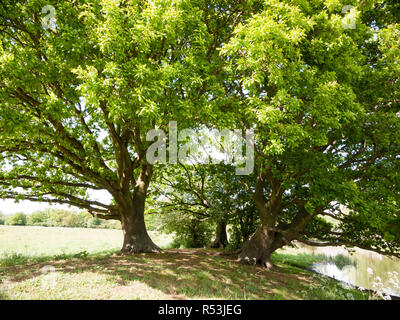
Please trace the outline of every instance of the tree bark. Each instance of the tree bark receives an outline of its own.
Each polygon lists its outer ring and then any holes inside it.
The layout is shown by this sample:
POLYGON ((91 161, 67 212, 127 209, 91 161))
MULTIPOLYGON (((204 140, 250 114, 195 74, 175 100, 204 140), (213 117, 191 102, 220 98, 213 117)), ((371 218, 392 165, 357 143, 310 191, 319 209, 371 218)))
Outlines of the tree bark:
POLYGON ((226 223, 225 221, 222 221, 218 222, 216 230, 216 236, 211 246, 211 248, 224 248, 227 246, 228 242, 226 228, 226 223))
POLYGON ((277 227, 272 230, 266 222, 262 223, 250 239, 243 244, 239 258, 242 263, 253 264, 259 264, 271 269, 273 266, 270 257, 273 252, 282 247, 291 243, 292 241, 297 239, 306 226, 311 220, 313 216, 307 212, 304 208, 300 208, 298 213, 291 224, 287 225, 284 227, 277 227))
POLYGON ((160 248, 156 245, 154 243, 149 236, 146 229, 144 218, 145 198, 140 196, 136 194, 133 200, 131 205, 121 209, 121 221, 124 238, 123 246, 121 252, 131 254, 136 253, 140 253, 161 252, 160 248))
POLYGON ((270 198, 268 201, 265 199, 264 190, 266 175, 260 173, 257 177, 256 187, 254 195, 254 200, 260 219, 260 225, 250 239, 243 244, 239 257, 240 262, 247 264, 259 264, 269 269, 273 269, 273 265, 271 259, 271 254, 276 250, 286 244, 282 241, 282 237, 275 231, 272 231, 270 227, 275 225, 276 219, 280 211, 280 206, 282 195, 282 190, 278 182, 270 176, 269 180, 272 190, 270 198))
POLYGON ((144 216, 146 196, 152 173, 152 167, 147 165, 143 166, 139 177, 134 188, 133 197, 127 188, 124 193, 119 196, 119 208, 121 217, 121 221, 124 238, 123 246, 121 250, 122 253, 127 253, 131 254, 136 253, 144 253, 159 252, 162 250, 150 239, 145 225, 144 216))
POLYGON ((271 260, 271 254, 281 246, 275 239, 275 232, 270 231, 266 226, 260 225, 250 239, 244 243, 241 251, 239 257, 240 262, 246 264, 257 264, 262 266, 268 269, 273 269, 273 264, 271 260))

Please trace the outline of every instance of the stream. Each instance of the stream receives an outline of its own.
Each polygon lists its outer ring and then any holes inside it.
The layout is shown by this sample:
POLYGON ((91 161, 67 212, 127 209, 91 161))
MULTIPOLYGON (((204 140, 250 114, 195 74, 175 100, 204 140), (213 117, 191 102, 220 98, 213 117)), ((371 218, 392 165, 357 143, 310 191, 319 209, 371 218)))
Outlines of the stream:
POLYGON ((354 252, 350 254, 344 247, 312 247, 301 244, 297 244, 296 252, 301 252, 315 254, 323 254, 327 256, 334 257, 341 254, 350 258, 356 265, 346 265, 341 269, 333 263, 317 263, 313 265, 312 269, 319 273, 349 284, 366 289, 383 292, 390 295, 400 297, 400 259, 384 256, 370 251, 354 248, 354 252))

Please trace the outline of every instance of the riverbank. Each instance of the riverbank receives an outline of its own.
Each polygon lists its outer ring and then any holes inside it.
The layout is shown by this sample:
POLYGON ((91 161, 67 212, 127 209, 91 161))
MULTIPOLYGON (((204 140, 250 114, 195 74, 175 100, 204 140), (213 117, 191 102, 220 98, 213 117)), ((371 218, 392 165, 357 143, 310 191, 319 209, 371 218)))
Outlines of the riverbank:
POLYGON ((273 254, 273 260, 283 262, 309 272, 317 274, 335 281, 344 287, 366 292, 372 297, 379 298, 384 298, 392 300, 400 300, 400 296, 392 294, 387 294, 383 295, 382 292, 362 287, 355 285, 348 281, 344 281, 319 271, 318 265, 328 265, 334 268, 342 269, 346 267, 356 267, 355 261, 344 255, 342 250, 341 253, 335 256, 328 256, 321 253, 317 254, 311 254, 302 252, 294 254, 291 254, 279 252, 273 254))
POLYGON ((343 247, 312 247, 300 244, 296 244, 297 248, 286 248, 277 252, 281 255, 294 255, 301 265, 298 266, 307 268, 329 277, 357 288, 362 288, 366 290, 383 295, 389 295, 394 298, 400 296, 400 259, 383 256, 377 253, 357 248, 347 249, 343 247))

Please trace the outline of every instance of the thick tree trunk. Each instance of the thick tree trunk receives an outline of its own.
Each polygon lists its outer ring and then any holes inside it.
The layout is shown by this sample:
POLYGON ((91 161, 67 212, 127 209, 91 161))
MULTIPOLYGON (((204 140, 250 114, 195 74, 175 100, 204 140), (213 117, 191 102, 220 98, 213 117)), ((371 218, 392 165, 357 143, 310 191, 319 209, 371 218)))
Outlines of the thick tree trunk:
POLYGON ((259 264, 269 269, 274 268, 271 259, 271 254, 278 249, 289 244, 298 237, 300 233, 312 219, 313 215, 309 214, 302 205, 299 209, 299 211, 291 223, 277 230, 275 227, 281 210, 281 204, 283 192, 279 181, 274 178, 271 170, 267 168, 266 173, 257 175, 256 189, 254 195, 254 199, 260 219, 260 224, 256 231, 249 240, 244 243, 240 253, 239 258, 242 263, 253 264, 259 264), (271 187, 270 198, 267 202, 265 196, 265 188, 266 178, 268 178, 268 182, 271 187))
POLYGON ((271 259, 271 255, 274 251, 283 246, 282 242, 275 238, 275 232, 271 231, 264 225, 260 225, 256 231, 249 240, 244 243, 239 256, 240 263, 251 264, 257 264, 267 268, 268 269, 273 269, 273 265, 271 259))
POLYGON ((222 221, 218 222, 216 230, 216 236, 211 246, 211 248, 224 248, 227 246, 228 242, 226 228, 226 223, 225 221, 222 221))
POLYGON ((269 227, 274 226, 278 215, 280 211, 280 205, 282 197, 282 190, 277 180, 274 179, 272 174, 269 169, 265 173, 261 173, 257 176, 256 187, 254 195, 254 200, 260 219, 260 225, 250 239, 243 244, 239 257, 240 262, 248 264, 258 264, 270 269, 274 268, 271 259, 271 254, 276 250, 284 245, 282 237, 278 235, 276 231, 272 231, 269 227), (268 202, 265 197, 265 187, 266 181, 267 179, 272 189, 268 202))
POLYGON ((124 253, 140 253, 161 252, 160 248, 155 245, 149 236, 147 232, 144 219, 145 195, 135 194, 133 201, 129 204, 121 207, 121 221, 124 238, 123 246, 121 252, 124 253))

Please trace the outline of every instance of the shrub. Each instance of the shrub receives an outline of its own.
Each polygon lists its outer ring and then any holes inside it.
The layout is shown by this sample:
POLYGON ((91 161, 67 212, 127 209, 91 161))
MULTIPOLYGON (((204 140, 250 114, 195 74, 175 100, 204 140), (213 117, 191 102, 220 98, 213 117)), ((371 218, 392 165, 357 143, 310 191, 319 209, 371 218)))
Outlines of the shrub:
POLYGON ((257 227, 259 224, 259 219, 258 215, 254 206, 249 206, 244 209, 237 212, 232 218, 230 222, 232 226, 230 230, 230 236, 229 243, 226 250, 236 250, 242 247, 243 243, 250 238, 252 234, 256 231, 257 227))
POLYGON ((20 212, 13 215, 7 217, 5 222, 6 222, 7 225, 17 225, 22 226, 26 225, 27 219, 25 214, 21 212, 20 212))
POLYGON ((97 218, 92 218, 87 221, 86 226, 89 228, 100 228, 102 224, 102 220, 97 218))
POLYGON ((48 226, 49 216, 50 216, 48 212, 49 211, 37 211, 27 216, 27 225, 34 226, 48 226))
POLYGON ((356 266, 356 261, 347 256, 343 255, 344 254, 340 254, 329 258, 328 261, 334 263, 340 270, 344 268, 346 266, 350 265, 356 266))
POLYGON ((155 213, 151 214, 146 214, 145 216, 145 220, 146 226, 148 231, 158 231, 161 227, 162 222, 162 218, 160 214, 156 214, 155 213))
POLYGON ((63 227, 79 227, 80 225, 80 220, 78 216, 74 214, 71 214, 67 215, 62 218, 61 225, 63 227))
POLYGON ((188 248, 198 248, 207 246, 209 244, 213 234, 213 230, 211 225, 206 221, 201 221, 192 216, 179 213, 180 212, 171 212, 162 216, 162 230, 169 234, 174 233, 175 235, 174 239, 170 247, 177 248, 181 247, 188 248))

